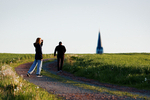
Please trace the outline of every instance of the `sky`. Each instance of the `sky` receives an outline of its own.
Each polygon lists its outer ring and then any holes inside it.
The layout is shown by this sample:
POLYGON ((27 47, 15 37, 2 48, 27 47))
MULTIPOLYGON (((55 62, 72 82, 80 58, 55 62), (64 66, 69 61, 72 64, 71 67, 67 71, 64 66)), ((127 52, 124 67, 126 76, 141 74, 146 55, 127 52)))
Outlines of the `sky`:
POLYGON ((60 40, 63 44, 66 47, 67 51, 66 53, 88 53, 92 54, 96 53, 96 49, 97 45, 99 31, 100 31, 102 44, 105 53, 144 53, 142 52, 150 53, 150 18, 150 0, 0 0, 0 53, 35 53, 35 47, 34 49, 33 44, 39 36, 44 41, 42 49, 44 54, 53 53, 56 46, 57 46, 60 40))

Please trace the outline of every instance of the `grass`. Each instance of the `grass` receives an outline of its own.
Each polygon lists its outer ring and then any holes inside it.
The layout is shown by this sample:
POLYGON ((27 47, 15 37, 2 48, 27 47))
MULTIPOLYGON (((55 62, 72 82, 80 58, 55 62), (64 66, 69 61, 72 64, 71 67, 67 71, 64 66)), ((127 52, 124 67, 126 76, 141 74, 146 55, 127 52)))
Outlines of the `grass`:
MULTIPOLYGON (((62 99, 60 98, 56 95, 48 93, 47 91, 39 87, 38 86, 31 83, 26 80, 25 80, 21 77, 20 77, 15 73, 14 68, 20 65, 21 64, 33 61, 33 55, 27 54, 27 57, 24 53, 23 55, 21 54, 0 54, 0 55, 4 56, 2 57, 0 59, 1 61, 5 61, 1 64, 0 69, 0 100, 58 100, 62 99), (16 61, 14 62, 9 63, 7 62, 13 60, 11 59, 18 59, 16 61), (24 59, 19 59, 16 58, 21 58, 20 57, 24 59), (4 60, 3 58, 4 57, 4 60)), ((44 55, 45 58, 47 58, 51 57, 51 55, 44 55)))
MULTIPOLYGON (((63 69, 74 74, 74 75, 88 78, 97 80, 97 81, 105 83, 110 83, 120 85, 133 87, 141 89, 150 89, 149 83, 150 77, 150 69, 149 71, 150 65, 150 54, 148 53, 141 53, 143 54, 135 53, 130 54, 132 53, 126 54, 128 53, 124 54, 101 54, 103 55, 92 54, 66 55, 66 59, 64 64, 63 69)), ((32 54, 0 54, 0 100, 6 99, 7 100, 37 100, 35 99, 41 100, 45 99, 52 100, 57 100, 62 99, 55 96, 57 95, 49 94, 48 92, 41 88, 27 81, 15 74, 14 68, 21 64, 33 61, 34 59, 34 55, 32 54)), ((137 95, 126 92, 114 91, 109 90, 105 88, 100 88, 95 86, 91 86, 86 84, 75 82, 70 80, 66 80, 61 77, 42 71, 42 74, 56 79, 61 82, 66 83, 71 83, 74 85, 87 89, 95 90, 101 92, 109 92, 109 93, 121 96, 125 95, 133 97, 138 97, 145 98, 147 97, 142 97, 137 95)), ((52 55, 44 55, 44 58, 51 58, 52 55)))
POLYGON ((150 90, 150 84, 149 86, 150 80, 150 54, 148 53, 126 53, 124 54, 104 54, 100 55, 94 54, 87 54, 71 55, 67 55, 66 58, 65 63, 63 67, 63 70, 67 71, 77 76, 85 77, 88 78, 96 80, 100 82, 107 83, 115 84, 125 86, 134 87, 140 89, 146 89, 150 90))
MULTIPOLYGON (((19 54, 5 53, 0 53, 0 64, 2 65, 3 64, 7 64, 16 63, 21 60, 32 59, 36 58, 35 57, 35 54, 19 54)), ((51 58, 52 56, 52 54, 45 54, 44 53, 43 58, 51 58)))

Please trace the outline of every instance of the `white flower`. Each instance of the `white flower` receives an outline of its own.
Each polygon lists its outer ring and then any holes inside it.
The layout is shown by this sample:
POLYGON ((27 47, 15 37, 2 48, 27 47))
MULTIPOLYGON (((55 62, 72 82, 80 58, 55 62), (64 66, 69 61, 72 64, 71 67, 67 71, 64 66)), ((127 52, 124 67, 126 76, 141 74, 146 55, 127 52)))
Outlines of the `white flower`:
POLYGON ((23 75, 20 76, 23 78, 23 75))
POLYGON ((145 81, 147 81, 147 78, 145 78, 145 81))
POLYGON ((17 84, 19 82, 16 78, 15 81, 17 84))
POLYGON ((13 90, 16 91, 16 89, 13 90))
POLYGON ((38 89, 39 89, 38 85, 37 88, 38 89))
POLYGON ((22 87, 22 83, 21 82, 20 87, 22 87))
POLYGON ((2 70, 6 69, 5 68, 5 66, 2 66, 2 70))
POLYGON ((17 87, 17 92, 19 89, 19 87, 17 87))

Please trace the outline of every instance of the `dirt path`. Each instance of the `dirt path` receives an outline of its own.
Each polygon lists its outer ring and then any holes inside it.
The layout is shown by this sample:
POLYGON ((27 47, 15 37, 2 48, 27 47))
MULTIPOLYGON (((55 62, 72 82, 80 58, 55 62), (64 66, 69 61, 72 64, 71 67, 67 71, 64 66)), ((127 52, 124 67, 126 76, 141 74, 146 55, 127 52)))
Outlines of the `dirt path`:
MULTIPOLYGON (((14 69, 16 70, 17 74, 22 75, 23 75, 24 79, 29 80, 29 82, 33 83, 41 87, 42 88, 46 89, 48 92, 56 94, 62 97, 64 97, 64 99, 71 100, 135 100, 135 98, 125 96, 121 97, 116 95, 113 95, 109 93, 96 91, 88 89, 85 89, 74 85, 74 83, 68 83, 60 81, 58 79, 51 77, 44 76, 39 78, 37 78, 35 72, 29 77, 26 76, 27 72, 32 64, 32 62, 30 63, 28 63, 20 65, 14 69)), ((141 94, 139 95, 150 97, 150 91, 141 90, 133 89, 135 88, 122 87, 110 84, 103 84, 93 80, 80 77, 76 77, 71 74, 68 73, 63 71, 63 72, 58 74, 56 68, 56 61, 52 61, 54 62, 48 62, 43 65, 43 70, 45 70, 55 75, 57 75, 63 77, 64 81, 72 81, 81 83, 86 84, 93 86, 104 87, 110 90, 114 90, 125 91, 131 92, 135 94, 141 94)), ((144 99, 139 98, 136 98, 136 100, 142 100, 144 99)))

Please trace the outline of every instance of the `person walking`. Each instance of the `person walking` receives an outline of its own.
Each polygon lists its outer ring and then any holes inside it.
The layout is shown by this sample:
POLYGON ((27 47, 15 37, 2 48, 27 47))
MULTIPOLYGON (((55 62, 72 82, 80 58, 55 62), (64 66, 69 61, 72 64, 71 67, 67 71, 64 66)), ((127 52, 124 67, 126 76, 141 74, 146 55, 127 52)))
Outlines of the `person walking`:
POLYGON ((37 65, 37 72, 36 73, 37 77, 42 77, 40 74, 42 67, 43 56, 42 51, 43 40, 41 38, 37 38, 35 43, 33 43, 33 44, 35 48, 36 53, 35 54, 35 59, 32 65, 27 73, 27 75, 29 78, 31 74, 32 74, 36 67, 37 65))
POLYGON ((64 59, 64 55, 66 51, 66 49, 64 45, 62 45, 62 42, 59 42, 59 45, 55 47, 54 56, 55 58, 56 54, 57 51, 57 67, 58 73, 61 72, 62 72, 62 70, 64 59))

